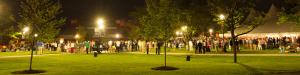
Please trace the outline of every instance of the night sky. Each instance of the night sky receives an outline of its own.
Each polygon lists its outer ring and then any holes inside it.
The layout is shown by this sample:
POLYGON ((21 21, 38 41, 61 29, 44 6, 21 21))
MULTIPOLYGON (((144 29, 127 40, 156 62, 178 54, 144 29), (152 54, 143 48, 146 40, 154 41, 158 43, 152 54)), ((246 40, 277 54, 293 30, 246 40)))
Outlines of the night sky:
MULTIPOLYGON (((62 0, 61 2, 63 6, 63 11, 62 15, 68 17, 66 25, 62 26, 62 34, 71 34, 77 31, 75 31, 74 30, 78 25, 79 24, 89 27, 91 27, 95 26, 95 22, 97 18, 104 18, 106 22, 106 26, 109 27, 115 27, 118 20, 127 20, 131 17, 128 14, 136 9, 141 7, 145 4, 144 1, 145 0, 62 0), (72 21, 76 21, 76 23, 72 25, 72 21)), ((116 32, 120 33, 122 31, 116 31, 116 32)), ((111 31, 113 30, 108 30, 111 31)))
POLYGON ((87 24, 94 23, 94 22, 97 17, 101 17, 106 19, 107 20, 112 22, 119 19, 128 19, 129 17, 129 13, 135 10, 135 9, 144 5, 144 0, 62 0, 63 7, 64 13, 62 14, 66 16, 70 19, 76 19, 80 20, 81 23, 87 24))
MULTIPOLYGON (((62 4, 62 7, 63 13, 60 15, 67 18, 67 20, 66 24, 61 27, 62 29, 61 34, 74 34, 74 31, 76 31, 76 27, 80 24, 85 26, 90 27, 94 26, 95 22, 97 18, 104 18, 106 21, 106 25, 112 27, 114 27, 116 25, 116 21, 121 20, 127 20, 131 18, 129 14, 131 12, 135 10, 144 6, 144 0, 62 0, 58 1, 62 4), (74 25, 73 22, 76 21, 76 22, 74 25)), ((18 1, 21 1, 19 0, 3 0, 7 6, 11 8, 12 9, 11 11, 15 14, 17 14, 19 10, 18 5, 18 1)))
MULTIPOLYGON (((67 30, 71 26, 76 27, 76 25, 72 25, 71 22, 71 21, 76 20, 77 23, 83 25, 87 26, 91 26, 95 24, 95 20, 99 17, 104 18, 108 23, 108 25, 113 25, 115 24, 117 20, 126 20, 130 19, 129 13, 133 11, 137 8, 140 8, 144 6, 144 0, 60 0, 63 6, 62 5, 63 12, 61 15, 65 17, 67 17, 67 21, 66 25, 62 26, 63 29, 61 30, 67 30)), ((258 6, 261 10, 268 10, 270 5, 273 3, 277 6, 281 6, 282 0, 257 0, 259 1, 258 6)), ((17 5, 19 4, 16 2, 20 0, 3 0, 7 2, 7 6, 8 4, 12 9, 12 11, 16 14, 18 10, 17 5)))

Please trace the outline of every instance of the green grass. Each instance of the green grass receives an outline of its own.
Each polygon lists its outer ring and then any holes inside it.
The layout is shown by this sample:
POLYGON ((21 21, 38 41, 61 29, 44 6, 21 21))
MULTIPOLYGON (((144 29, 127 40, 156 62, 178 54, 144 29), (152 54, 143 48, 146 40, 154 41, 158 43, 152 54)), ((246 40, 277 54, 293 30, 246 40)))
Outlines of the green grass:
MULTIPOLYGON (((99 55, 96 59, 91 55, 72 55, 70 54, 68 55, 46 56, 34 57, 33 66, 34 69, 42 70, 46 70, 48 72, 41 75, 254 75, 269 74, 273 72, 289 72, 300 71, 300 57, 293 56, 287 57, 266 56, 262 57, 255 56, 247 57, 239 57, 239 64, 234 64, 232 61, 232 57, 228 56, 192 56, 191 61, 189 62, 185 61, 185 56, 168 56, 167 63, 170 66, 176 67, 181 69, 174 71, 157 71, 151 70, 151 68, 161 66, 163 65, 163 55, 143 55, 121 54, 105 54, 99 55)), ((10 75, 14 71, 18 71, 28 69, 29 57, 24 57, 20 58, 0 58, 0 75, 10 75)))
MULTIPOLYGON (((29 55, 32 53, 29 51, 24 51, 22 52, 0 52, 0 57, 3 56, 20 56, 25 55, 29 55)), ((57 54, 61 52, 49 51, 44 51, 43 54, 57 54)), ((36 54, 35 50, 34 53, 35 54, 36 54)))
MULTIPOLYGON (((257 51, 259 50, 244 49, 243 48, 240 50, 241 51, 237 53, 242 54, 281 54, 279 50, 277 49, 269 49, 263 50, 257 51)), ((192 50, 188 50, 185 48, 167 48, 167 52, 170 53, 194 53, 196 52, 192 50)), ((206 52, 206 54, 232 54, 233 52, 234 51, 230 50, 228 48, 226 53, 220 52, 220 49, 218 53, 216 50, 212 49, 211 52, 206 52)), ((150 53, 155 53, 155 49, 153 48, 151 48, 150 51, 150 53)), ((165 48, 161 48, 161 53, 163 53, 164 49, 165 48)), ((292 54, 300 54, 300 52, 296 52, 298 53, 289 53, 292 54)))

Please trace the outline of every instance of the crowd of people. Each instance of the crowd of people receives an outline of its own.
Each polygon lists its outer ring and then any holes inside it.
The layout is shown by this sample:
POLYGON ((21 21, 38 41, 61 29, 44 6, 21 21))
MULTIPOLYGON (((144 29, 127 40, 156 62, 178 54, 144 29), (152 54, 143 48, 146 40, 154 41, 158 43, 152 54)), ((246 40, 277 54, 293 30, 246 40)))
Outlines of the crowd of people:
MULTIPOLYGON (((264 50, 280 50, 281 53, 283 53, 286 51, 295 51, 293 52, 299 51, 300 42, 300 38, 296 37, 273 37, 255 38, 247 38, 243 37, 241 38, 237 38, 239 39, 235 40, 235 44, 238 46, 238 50, 242 49, 240 48, 251 50, 255 50, 259 51, 264 50)), ((212 49, 216 51, 221 51, 226 52, 227 50, 231 50, 232 46, 233 46, 233 42, 230 38, 226 38, 222 39, 223 38, 215 39, 207 38, 203 40, 194 40, 193 43, 195 49, 196 53, 203 53, 211 51, 212 49)))
MULTIPOLYGON (((148 53, 150 48, 155 48, 157 54, 159 51, 161 46, 162 48, 164 42, 157 43, 156 41, 143 41, 145 42, 137 41, 127 41, 123 40, 121 41, 109 41, 105 42, 95 41, 85 41, 79 42, 71 41, 58 43, 56 42, 49 43, 37 42, 37 50, 43 51, 41 50, 45 49, 51 51, 56 51, 73 53, 84 52, 88 53, 95 52, 100 53, 105 52, 114 53, 128 51, 139 51, 146 52, 148 53)), ((254 50, 258 51, 265 50, 280 50, 281 54, 287 51, 295 51, 295 52, 300 50, 299 45, 300 47, 300 38, 296 37, 269 37, 257 38, 241 37, 236 40, 235 41, 236 46, 238 46, 238 50, 243 49, 254 50)), ((197 53, 204 53, 213 51, 220 52, 226 52, 231 50, 233 45, 233 41, 229 38, 217 38, 205 37, 207 38, 192 40, 187 42, 183 40, 174 40, 170 41, 167 43, 167 47, 174 48, 186 48, 188 47, 193 48, 188 50, 194 50, 196 54, 197 53)), ((16 46, 16 44, 12 43, 13 44, 9 46, 8 50, 13 51, 29 51, 30 49, 30 44, 26 44, 25 42, 20 42, 20 44, 16 46)))

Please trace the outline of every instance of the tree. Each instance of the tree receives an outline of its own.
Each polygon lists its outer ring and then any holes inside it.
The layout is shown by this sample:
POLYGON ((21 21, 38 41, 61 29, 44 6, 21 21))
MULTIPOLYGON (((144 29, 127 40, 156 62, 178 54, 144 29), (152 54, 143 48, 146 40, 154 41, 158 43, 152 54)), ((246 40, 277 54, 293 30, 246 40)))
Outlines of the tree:
POLYGON ((80 36, 80 40, 79 38, 80 41, 91 40, 93 36, 91 35, 94 33, 90 32, 90 31, 85 25, 79 24, 77 28, 78 32, 77 30, 77 34, 81 35, 80 36))
POLYGON ((181 13, 175 8, 174 7, 174 1, 170 0, 146 0, 145 14, 143 14, 137 17, 140 24, 141 24, 139 27, 141 34, 142 38, 146 40, 146 41, 150 40, 163 41, 165 45, 165 64, 164 69, 166 66, 166 48, 168 40, 173 36, 176 28, 180 28, 175 24, 179 21, 179 16, 177 16, 181 13))
POLYGON ((184 34, 185 38, 185 39, 187 42, 187 44, 189 40, 192 40, 192 37, 199 37, 199 35, 204 35, 200 33, 207 33, 208 29, 211 28, 217 27, 215 23, 213 21, 213 17, 215 17, 210 14, 210 9, 207 8, 209 8, 206 0, 176 0, 175 2, 176 6, 179 10, 180 13, 181 11, 180 18, 181 19, 179 23, 181 26, 186 25, 187 27, 187 28, 184 34))
POLYGON ((59 32, 60 28, 59 27, 65 23, 65 18, 58 17, 58 15, 62 12, 60 3, 58 3, 58 0, 21 0, 19 5, 20 9, 18 17, 20 18, 20 21, 18 21, 18 24, 21 30, 22 29, 27 26, 31 28, 30 29, 29 38, 26 38, 32 41, 32 46, 30 63, 29 72, 32 72, 36 70, 32 70, 32 63, 34 46, 36 40, 42 41, 45 42, 49 42, 53 41, 59 32), (38 37, 34 35, 32 34, 39 34, 38 37))
POLYGON ((128 34, 126 35, 130 38, 129 39, 133 40, 140 39, 140 32, 138 31, 140 31, 139 27, 140 25, 134 20, 130 20, 126 22, 126 30, 123 31, 128 32, 124 34, 128 34))
POLYGON ((297 0, 285 0, 285 4, 286 4, 283 8, 283 9, 280 15, 279 16, 279 21, 278 23, 290 22, 294 22, 298 24, 299 26, 300 24, 300 2, 297 0))
POLYGON ((39 34, 39 36, 37 39, 37 40, 45 42, 49 42, 54 41, 60 30, 60 28, 59 27, 64 24, 66 19, 59 16, 62 12, 61 7, 61 3, 60 5, 59 0, 21 0, 19 5, 20 9, 18 17, 20 18, 20 21, 18 21, 19 28, 21 29, 27 26, 29 26, 31 31, 30 35, 35 34, 39 34))
POLYGON ((15 20, 13 14, 11 13, 11 9, 7 6, 3 0, 1 0, 0 3, 1 7, 0 5, 1 12, 0 10, 0 42, 3 43, 8 44, 8 43, 11 37, 12 38, 16 38, 17 40, 17 37, 11 34, 15 34, 16 32, 15 33, 14 28, 15 20))
POLYGON ((258 26, 263 23, 264 19, 263 16, 264 16, 263 12, 257 11, 255 8, 255 1, 253 0, 214 0, 209 0, 209 4, 212 9, 211 13, 214 15, 218 16, 221 13, 223 13, 227 15, 227 17, 225 21, 224 20, 225 26, 229 30, 230 30, 232 44, 233 44, 232 48, 234 52, 234 63, 237 63, 237 48, 238 50, 237 44, 238 46, 237 42, 236 42, 239 36, 246 34, 250 32, 256 28, 258 26), (236 32, 234 31, 238 28, 247 28, 242 32, 236 32))

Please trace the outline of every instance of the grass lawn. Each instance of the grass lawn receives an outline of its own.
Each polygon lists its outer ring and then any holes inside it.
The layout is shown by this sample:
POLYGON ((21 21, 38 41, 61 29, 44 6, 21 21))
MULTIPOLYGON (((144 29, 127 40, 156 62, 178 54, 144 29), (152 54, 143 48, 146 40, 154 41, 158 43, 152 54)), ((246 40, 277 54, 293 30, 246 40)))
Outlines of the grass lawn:
MULTIPOLYGON (((263 50, 257 51, 259 50, 244 49, 243 48, 240 50, 241 51, 237 53, 242 54, 281 54, 279 49, 269 49, 263 50)), ((185 48, 167 48, 167 52, 170 53, 192 53, 192 54, 196 52, 193 50, 188 50, 185 48)), ((208 54, 232 54, 233 52, 234 51, 230 50, 228 48, 226 53, 220 52, 220 49, 218 53, 216 50, 212 49, 211 52, 205 52, 208 54)), ((155 49, 153 48, 151 48, 150 51, 150 53, 155 53, 155 49)), ((288 53, 291 54, 300 54, 300 52, 295 52, 297 53, 288 53)), ((164 49, 162 46, 161 51, 162 54, 164 50, 164 49)), ((146 52, 145 50, 144 52, 146 52)))
MULTIPOLYGON (((191 61, 189 62, 185 61, 185 56, 168 56, 168 65, 179 68, 181 69, 174 71, 157 71, 151 70, 151 68, 161 66, 163 65, 163 55, 144 55, 122 54, 105 54, 99 55, 96 59, 92 55, 70 54, 67 55, 46 56, 34 57, 33 65, 33 69, 46 70, 47 72, 40 75, 264 75, 268 75, 272 73, 283 72, 291 72, 300 71, 300 57, 292 56, 288 57, 270 56, 257 57, 253 56, 246 57, 239 57, 239 64, 234 64, 232 61, 232 57, 228 56, 192 56, 191 61)), ((0 75, 10 75, 14 71, 18 71, 28 69, 29 57, 23 57, 19 58, 0 58, 0 75)))
MULTIPOLYGON (((20 56, 25 55, 29 55, 32 53, 29 51, 24 51, 22 52, 0 52, 0 57, 3 56, 20 56)), ((57 54, 61 52, 49 51, 44 51, 43 54, 57 54)), ((35 50, 34 53, 35 54, 36 54, 35 50)))

